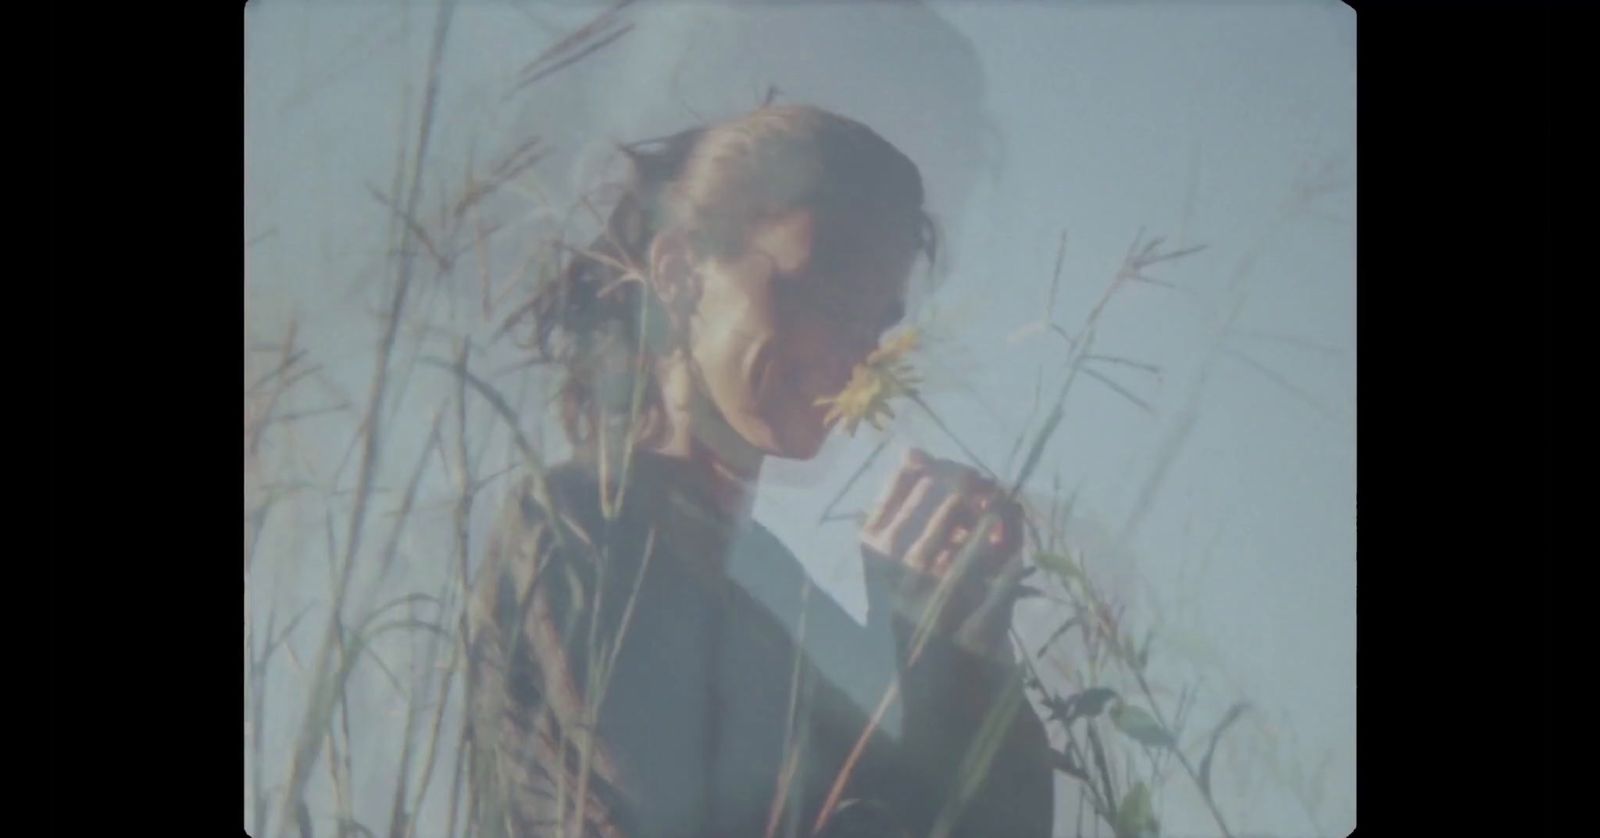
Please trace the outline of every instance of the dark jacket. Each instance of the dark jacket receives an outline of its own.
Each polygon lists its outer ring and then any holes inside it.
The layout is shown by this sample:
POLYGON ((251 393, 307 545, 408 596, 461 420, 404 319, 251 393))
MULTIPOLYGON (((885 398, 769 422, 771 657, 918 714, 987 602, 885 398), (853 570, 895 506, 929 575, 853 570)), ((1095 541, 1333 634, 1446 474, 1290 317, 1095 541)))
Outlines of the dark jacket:
POLYGON ((732 527, 707 514, 698 494, 656 456, 637 455, 621 502, 604 503, 594 468, 575 462, 551 470, 544 481, 526 480, 513 494, 494 532, 473 603, 468 719, 476 816, 482 835, 572 835, 581 810, 585 836, 744 838, 811 835, 819 812, 870 720, 878 716, 823 834, 924 837, 943 819, 946 835, 1047 838, 1052 822, 1052 774, 1045 732, 1025 699, 1010 655, 974 655, 937 632, 913 667, 903 666, 917 603, 900 594, 896 567, 868 560, 869 619, 862 627, 813 586, 794 555, 758 524, 732 527), (986 738, 977 735, 997 707, 986 738))

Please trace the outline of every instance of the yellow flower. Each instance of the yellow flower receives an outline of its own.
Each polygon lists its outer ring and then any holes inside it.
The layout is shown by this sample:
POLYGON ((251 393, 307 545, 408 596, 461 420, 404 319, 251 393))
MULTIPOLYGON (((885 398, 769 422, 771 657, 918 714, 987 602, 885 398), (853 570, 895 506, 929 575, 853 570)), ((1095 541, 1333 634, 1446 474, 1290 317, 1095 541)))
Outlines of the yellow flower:
POLYGON ((876 429, 883 430, 883 418, 895 416, 888 401, 899 396, 914 397, 917 393, 915 385, 920 383, 905 358, 917 347, 918 337, 915 330, 908 330, 899 336, 874 350, 864 362, 855 366, 850 380, 841 393, 816 400, 816 405, 831 405, 824 420, 830 427, 842 419, 847 433, 853 435, 863 418, 876 429))
POLYGON ((869 356, 865 364, 870 365, 897 362, 904 358, 917 347, 919 335, 915 329, 908 329, 901 334, 887 343, 874 350, 869 356))

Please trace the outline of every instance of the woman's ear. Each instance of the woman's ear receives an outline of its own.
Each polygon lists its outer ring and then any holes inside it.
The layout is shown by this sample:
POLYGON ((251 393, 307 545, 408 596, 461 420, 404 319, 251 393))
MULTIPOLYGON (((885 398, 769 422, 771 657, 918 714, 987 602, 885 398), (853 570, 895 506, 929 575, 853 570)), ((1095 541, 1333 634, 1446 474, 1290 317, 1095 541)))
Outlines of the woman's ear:
POLYGON ((662 231, 652 241, 648 255, 649 260, 647 281, 653 294, 670 310, 676 311, 686 304, 691 305, 697 293, 698 278, 695 274, 693 253, 685 235, 671 231, 662 231))
POLYGON ((659 316, 651 318, 656 328, 651 329, 652 344, 659 344, 658 351, 676 335, 680 337, 687 334, 690 316, 697 304, 700 290, 700 280, 696 270, 694 254, 686 236, 673 231, 664 231, 653 238, 648 254, 648 274, 646 278, 648 290, 659 316), (667 322, 659 322, 663 317, 667 322))

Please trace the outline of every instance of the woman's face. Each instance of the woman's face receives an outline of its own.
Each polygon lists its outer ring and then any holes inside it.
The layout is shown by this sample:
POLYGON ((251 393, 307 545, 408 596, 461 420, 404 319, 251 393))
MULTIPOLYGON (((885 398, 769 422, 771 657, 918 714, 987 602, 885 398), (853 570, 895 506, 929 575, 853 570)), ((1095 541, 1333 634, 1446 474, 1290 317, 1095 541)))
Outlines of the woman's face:
POLYGON ((888 242, 860 227, 841 224, 824 232, 821 219, 804 208, 772 220, 754 229, 742 256, 701 260, 697 266, 700 293, 689 322, 690 352, 703 375, 705 394, 725 422, 751 446, 768 454, 805 460, 816 455, 827 436, 826 407, 815 402, 844 388, 854 368, 876 348, 882 335, 903 317, 908 281, 916 255, 913 248, 888 242))

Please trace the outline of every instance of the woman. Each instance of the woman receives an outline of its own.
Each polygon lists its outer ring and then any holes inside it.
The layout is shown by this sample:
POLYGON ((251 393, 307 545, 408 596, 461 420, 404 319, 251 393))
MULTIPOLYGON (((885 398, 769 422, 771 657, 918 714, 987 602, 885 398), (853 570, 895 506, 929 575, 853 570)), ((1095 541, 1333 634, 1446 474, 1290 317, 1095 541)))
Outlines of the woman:
POLYGON ((600 835, 604 836, 929 835, 1048 836, 1053 816, 1048 739, 1021 694, 1006 635, 1019 574, 1019 513, 996 488, 965 467, 911 452, 861 531, 870 614, 864 628, 808 585, 797 559, 749 516, 763 459, 815 457, 829 431, 826 398, 839 392, 902 315, 910 271, 933 244, 917 167, 860 123, 809 107, 767 107, 741 118, 626 150, 633 174, 604 230, 530 306, 537 350, 566 367, 561 416, 578 456, 565 465, 529 477, 508 503, 492 541, 474 608, 470 727, 477 822, 488 835, 600 835))

